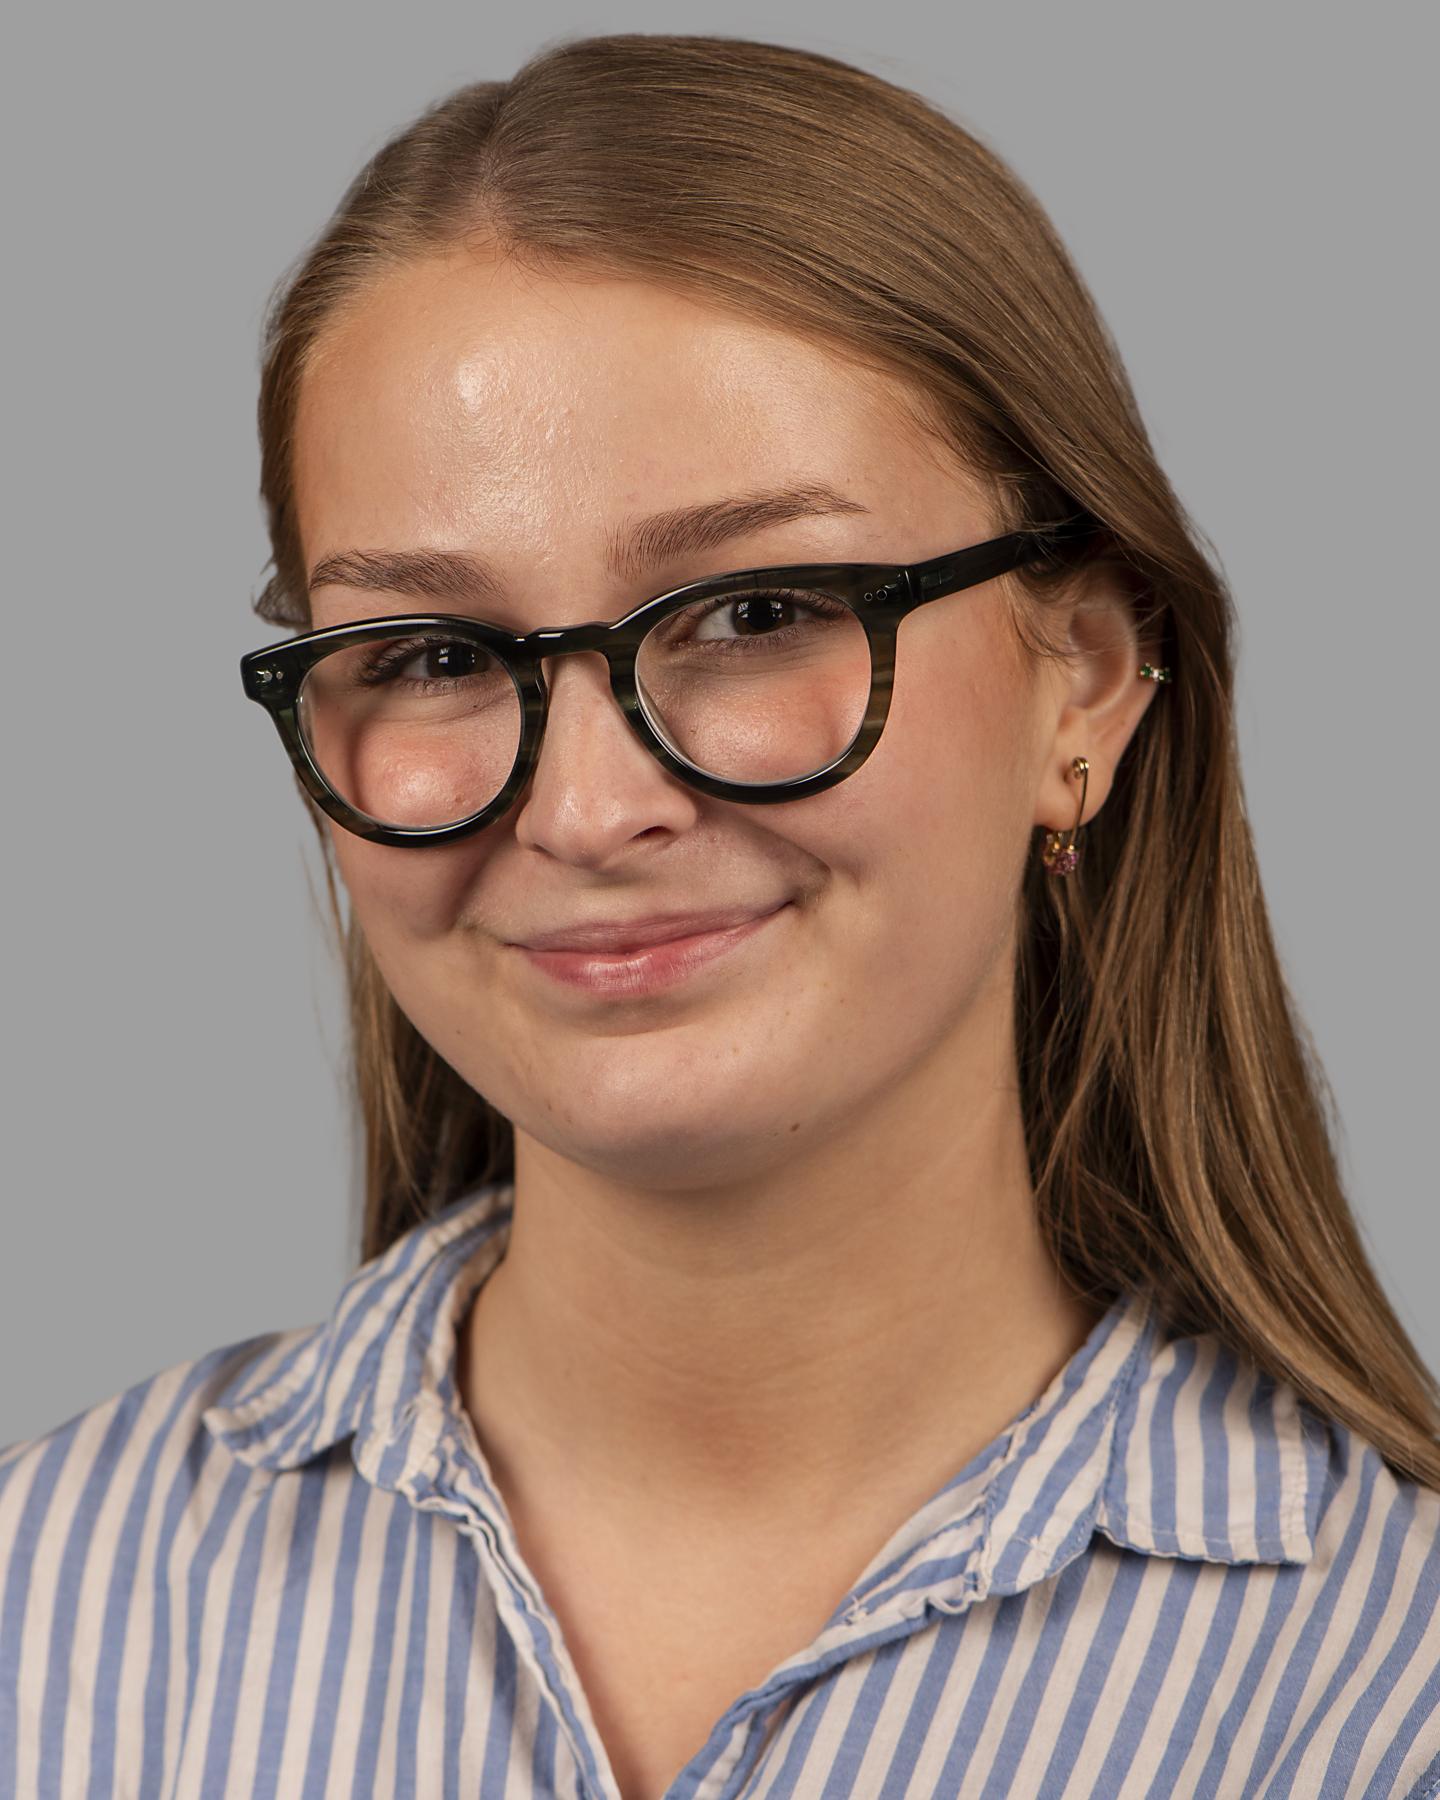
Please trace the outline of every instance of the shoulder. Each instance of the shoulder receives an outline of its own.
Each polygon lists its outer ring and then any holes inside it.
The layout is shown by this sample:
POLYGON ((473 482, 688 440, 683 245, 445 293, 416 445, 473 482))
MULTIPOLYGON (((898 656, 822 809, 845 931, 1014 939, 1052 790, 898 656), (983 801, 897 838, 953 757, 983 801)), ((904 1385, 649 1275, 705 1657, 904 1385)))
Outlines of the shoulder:
POLYGON ((1305 1520, 1313 1551, 1305 1567, 1306 1584, 1326 1593, 1339 1623, 1355 1625, 1371 1643, 1392 1634, 1397 1653, 1408 1643, 1429 1657, 1431 1673, 1440 1676, 1440 1491, 1412 1480, 1393 1469, 1376 1446, 1349 1426, 1304 1409, 1308 1424, 1321 1448, 1313 1467, 1305 1520))
POLYGON ((1369 1777, 1365 1793, 1427 1797, 1440 1793, 1440 1492, 1395 1472, 1375 1445, 1343 1423, 1309 1415, 1325 1439, 1318 1489, 1311 1497, 1310 1520, 1313 1549, 1275 1623, 1290 1652, 1284 1679, 1298 1701, 1292 1731, 1299 1764, 1310 1745, 1326 1745, 1331 1770, 1344 1766, 1369 1777))
POLYGON ((1318 1480, 1309 1497, 1308 1524, 1314 1550, 1305 1568, 1308 1585, 1322 1585, 1340 1619, 1364 1628, 1370 1642, 1384 1636, 1387 1624, 1400 1630, 1397 1649, 1407 1640, 1429 1657, 1432 1676, 1440 1677, 1440 1492, 1396 1472, 1373 1443, 1343 1423, 1308 1412, 1312 1428, 1323 1435, 1323 1456, 1318 1463, 1318 1480))
POLYGON ((1376 1796, 1391 1800, 1431 1800, 1440 1793, 1440 1492, 1395 1470, 1374 1443, 1352 1427, 1297 1402, 1313 1452, 1302 1524, 1311 1545, 1309 1558, 1266 1591, 1262 1634, 1268 1702, 1278 1775, 1298 1792, 1376 1796))
POLYGON ((301 1327, 238 1340, 161 1369, 32 1438, 0 1447, 0 1667, 14 1653, 25 1627, 55 1606, 72 1603, 82 1580, 93 1578, 101 1561, 113 1577, 136 1565, 144 1543, 197 1526, 216 1489, 235 1477, 236 1461, 202 1425, 202 1413, 222 1395, 271 1377, 299 1355, 318 1327, 301 1327))
POLYGON ((1142 1344, 1116 1396, 1114 1447, 1096 1519, 1099 1532, 1121 1547, 1163 1559, 1168 1608, 1182 1592, 1190 1602, 1168 1641, 1186 1671, 1188 1704, 1202 1705, 1221 1722, 1220 1744, 1205 1753, 1230 1769, 1265 1770, 1278 1792, 1396 1799, 1440 1793, 1440 1492, 1400 1475, 1364 1435, 1313 1408, 1291 1387, 1209 1333, 1196 1336, 1159 1336, 1142 1344))
POLYGON ((256 1512, 258 1474, 204 1423, 205 1409, 301 1363, 318 1327, 303 1327, 234 1341, 160 1370, 32 1438, 0 1448, 0 1792, 158 1792, 159 1762, 175 1741, 165 1697, 195 1677, 195 1605, 204 1595, 226 1521, 256 1512))

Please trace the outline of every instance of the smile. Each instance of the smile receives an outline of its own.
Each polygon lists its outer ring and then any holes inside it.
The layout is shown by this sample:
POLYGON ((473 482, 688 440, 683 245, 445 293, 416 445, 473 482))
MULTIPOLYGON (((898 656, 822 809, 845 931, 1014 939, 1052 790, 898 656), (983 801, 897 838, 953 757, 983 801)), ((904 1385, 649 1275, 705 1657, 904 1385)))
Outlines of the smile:
POLYGON ((556 982, 602 996, 633 998, 670 988, 755 939, 792 908, 789 901, 775 911, 739 925, 648 945, 624 953, 606 954, 589 950, 539 950, 520 945, 513 946, 531 965, 556 982))

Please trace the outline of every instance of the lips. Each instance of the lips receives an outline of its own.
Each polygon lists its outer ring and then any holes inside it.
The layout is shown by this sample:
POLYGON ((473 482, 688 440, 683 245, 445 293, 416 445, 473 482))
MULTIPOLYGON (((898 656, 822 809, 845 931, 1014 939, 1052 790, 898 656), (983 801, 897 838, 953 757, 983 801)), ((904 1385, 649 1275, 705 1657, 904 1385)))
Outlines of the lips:
MULTIPOLYGON (((553 988, 586 994, 588 1001, 628 1003, 679 991, 706 971, 745 955, 745 946, 762 941, 793 908, 789 903, 728 926, 651 942, 624 952, 516 947, 526 962, 553 988)), ((664 925, 672 930, 678 920, 674 915, 664 925)), ((632 935, 636 926, 625 927, 632 935)))
POLYGON ((625 921, 579 923, 547 932, 535 933, 519 942, 521 947, 545 951, 572 951, 616 955, 683 938, 729 929, 771 915, 788 902, 745 905, 681 914, 656 915, 625 921))

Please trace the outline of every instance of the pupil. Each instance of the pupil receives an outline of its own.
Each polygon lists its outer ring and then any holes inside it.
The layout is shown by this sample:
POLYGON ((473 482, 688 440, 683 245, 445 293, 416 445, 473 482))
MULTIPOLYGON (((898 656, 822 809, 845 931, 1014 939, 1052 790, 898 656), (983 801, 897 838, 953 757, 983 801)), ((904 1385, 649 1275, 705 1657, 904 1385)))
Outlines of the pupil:
POLYGON ((786 602, 775 596, 767 596, 742 599, 738 604, 741 617, 746 626, 754 625, 763 630, 770 626, 779 626, 782 622, 780 614, 786 602), (763 608, 768 609, 768 617, 762 621, 757 614, 752 616, 751 608, 763 608))
POLYGON ((431 651, 433 673, 455 677, 471 672, 473 665, 474 652, 472 647, 463 645, 442 645, 433 647, 431 651))

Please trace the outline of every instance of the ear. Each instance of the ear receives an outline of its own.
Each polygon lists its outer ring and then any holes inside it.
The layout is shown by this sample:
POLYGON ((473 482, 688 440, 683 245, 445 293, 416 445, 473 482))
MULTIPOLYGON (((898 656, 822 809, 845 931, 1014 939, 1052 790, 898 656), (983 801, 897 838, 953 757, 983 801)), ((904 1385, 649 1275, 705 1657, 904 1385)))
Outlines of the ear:
POLYGON ((1042 777, 1036 794, 1035 825, 1066 832, 1075 825, 1080 786, 1070 773, 1073 758, 1083 755, 1089 763, 1083 824, 1097 813, 1111 789, 1115 769, 1140 719, 1154 699, 1158 683, 1139 674, 1141 663, 1158 663, 1158 641, 1141 642, 1130 596, 1114 578, 1097 574, 1070 606, 1065 658, 1051 668, 1055 705, 1052 736, 1042 756, 1042 777))

